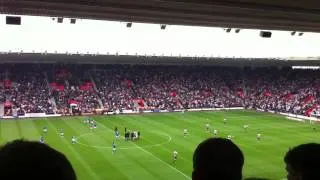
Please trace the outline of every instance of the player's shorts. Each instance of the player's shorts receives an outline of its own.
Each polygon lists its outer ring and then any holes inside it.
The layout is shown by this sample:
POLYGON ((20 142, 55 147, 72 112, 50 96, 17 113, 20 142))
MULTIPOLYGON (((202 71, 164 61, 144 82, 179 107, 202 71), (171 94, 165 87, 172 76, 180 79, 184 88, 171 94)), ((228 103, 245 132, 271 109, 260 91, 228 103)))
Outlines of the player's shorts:
POLYGON ((111 150, 116 151, 116 148, 114 148, 111 150))
POLYGON ((176 160, 177 160, 177 156, 174 156, 173 159, 176 160))

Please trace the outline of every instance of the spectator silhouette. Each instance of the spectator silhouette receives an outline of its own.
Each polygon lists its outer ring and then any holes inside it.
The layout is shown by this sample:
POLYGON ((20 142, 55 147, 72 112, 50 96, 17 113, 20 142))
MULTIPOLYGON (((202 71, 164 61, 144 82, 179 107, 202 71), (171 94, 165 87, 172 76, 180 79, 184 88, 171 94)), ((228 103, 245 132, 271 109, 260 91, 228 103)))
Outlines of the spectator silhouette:
POLYGON ((198 145, 194 153, 193 158, 193 167, 192 180, 213 180, 215 179, 220 180, 242 180, 242 169, 244 162, 244 157, 242 151, 231 141, 226 139, 220 138, 209 138, 198 145))
POLYGON ((27 141, 21 140, 17 140, 10 142, 0 148, 0 179, 5 179, 18 180, 22 179, 43 180, 43 179, 50 180, 77 180, 76 175, 73 169, 71 164, 63 154, 55 150, 47 145, 36 142, 27 141))
POLYGON ((305 144, 299 145, 289 150, 286 154, 284 158, 284 160, 286 164, 286 169, 288 174, 287 177, 288 180, 311 180, 320 179, 320 173, 319 169, 320 161, 320 144, 312 143, 307 143, 309 144, 305 144))

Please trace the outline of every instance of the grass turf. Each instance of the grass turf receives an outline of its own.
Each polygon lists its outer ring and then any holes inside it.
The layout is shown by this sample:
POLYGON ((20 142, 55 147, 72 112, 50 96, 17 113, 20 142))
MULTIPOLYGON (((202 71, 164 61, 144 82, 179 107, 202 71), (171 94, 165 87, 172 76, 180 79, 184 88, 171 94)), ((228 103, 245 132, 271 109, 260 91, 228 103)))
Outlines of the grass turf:
POLYGON ((220 137, 225 137, 229 134, 234 136, 233 140, 242 150, 245 156, 244 177, 263 177, 271 179, 283 179, 286 175, 283 161, 283 157, 288 148, 305 142, 319 142, 320 130, 314 131, 309 122, 305 123, 290 121, 281 116, 247 111, 223 111, 219 112, 197 112, 154 114, 107 116, 92 117, 97 121, 98 128, 91 134, 88 127, 83 122, 84 117, 66 117, 39 119, 7 120, 0 121, 0 144, 19 138, 39 141, 44 126, 48 127, 48 133, 45 137, 45 142, 67 155, 76 170, 78 179, 83 180, 94 179, 111 179, 120 180, 124 179, 161 180, 183 180, 190 179, 192 170, 192 155, 195 147, 203 140, 213 135, 205 131, 205 124, 210 124, 210 130, 217 129, 220 137), (112 154, 111 145, 114 138, 114 129, 117 125, 122 135, 125 127, 131 130, 140 130, 142 138, 134 142, 125 142, 122 138, 115 141, 117 145, 117 152, 112 154), (179 154, 176 164, 172 163, 172 153, 175 149, 179 154), (71 144, 71 136, 77 136, 78 144, 71 144), (262 139, 259 143, 255 137, 258 131, 262 134, 262 139), (188 129, 189 134, 184 138, 183 133, 184 128, 188 129), (60 137, 59 132, 60 128, 64 129, 64 137, 60 137), (250 125, 246 133, 243 128, 244 123, 250 125), (223 118, 227 118, 227 124, 223 124, 223 118))

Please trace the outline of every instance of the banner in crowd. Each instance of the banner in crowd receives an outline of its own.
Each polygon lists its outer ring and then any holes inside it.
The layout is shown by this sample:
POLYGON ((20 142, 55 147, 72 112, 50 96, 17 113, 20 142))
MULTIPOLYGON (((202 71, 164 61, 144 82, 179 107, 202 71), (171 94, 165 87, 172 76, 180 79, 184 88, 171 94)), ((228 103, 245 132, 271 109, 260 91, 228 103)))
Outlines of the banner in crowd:
POLYGON ((145 107, 145 101, 142 99, 134 99, 134 101, 137 107, 135 107, 140 109, 145 107))
POLYGON ((236 95, 239 97, 244 98, 244 92, 242 88, 238 88, 236 92, 236 95))
POLYGON ((3 82, 3 87, 6 88, 11 88, 12 84, 11 80, 3 80, 2 84, 3 82))
POLYGON ((12 103, 10 101, 6 101, 4 104, 4 107, 8 108, 12 107, 12 103))
POLYGON ((133 81, 126 79, 124 81, 123 79, 123 84, 129 88, 132 88, 133 84, 133 81))
POLYGON ((290 93, 286 94, 282 97, 286 100, 288 100, 292 97, 293 97, 294 94, 290 93))
POLYGON ((314 105, 312 107, 306 110, 305 115, 305 116, 310 117, 312 113, 316 108, 318 106, 314 105))
POLYGON ((177 96, 177 92, 176 91, 172 91, 171 94, 172 97, 176 97, 177 96))
POLYGON ((53 90, 60 91, 64 91, 65 88, 64 85, 54 82, 53 83, 49 83, 49 85, 53 90))
POLYGON ((79 103, 77 101, 73 99, 69 99, 68 102, 68 104, 71 104, 69 105, 73 104, 77 105, 79 103))
POLYGON ((307 104, 313 100, 314 100, 314 97, 311 95, 309 95, 305 98, 304 103, 305 104, 307 104))
POLYGON ((262 94, 266 97, 271 97, 272 95, 270 91, 267 90, 262 94))
POLYGON ((94 85, 93 84, 92 82, 87 82, 83 84, 78 88, 81 90, 87 91, 91 91, 92 90, 94 85))

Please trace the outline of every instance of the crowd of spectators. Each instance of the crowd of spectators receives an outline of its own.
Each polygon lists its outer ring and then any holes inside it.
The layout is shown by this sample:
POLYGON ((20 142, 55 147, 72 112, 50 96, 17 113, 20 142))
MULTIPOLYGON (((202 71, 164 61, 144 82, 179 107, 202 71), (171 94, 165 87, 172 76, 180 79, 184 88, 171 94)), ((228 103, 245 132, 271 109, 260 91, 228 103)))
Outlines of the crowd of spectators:
POLYGON ((149 66, 127 65, 46 65, 12 65, 1 67, 0 82, 0 99, 10 111, 11 107, 16 107, 21 113, 37 113, 41 112, 50 113, 63 113, 70 110, 70 103, 75 103, 82 112, 91 112, 98 108, 106 111, 147 109, 151 110, 158 109, 170 110, 175 109, 204 108, 213 108, 243 107, 299 114, 304 114, 312 112, 318 112, 320 78, 320 70, 294 70, 290 68, 277 68, 273 67, 253 68, 216 67, 190 66, 149 66), (4 81, 10 81, 10 86, 6 87, 4 81), (53 82, 55 86, 51 86, 53 82))
POLYGON ((1 77, 1 97, 4 107, 5 114, 9 115, 31 113, 53 113, 53 108, 52 103, 50 100, 49 91, 45 83, 45 78, 42 72, 37 70, 39 68, 34 65, 29 65, 27 69, 19 65, 10 65, 5 68, 1 77), (15 109, 15 111, 12 110, 15 109))
POLYGON ((107 68, 103 70, 97 70, 91 71, 92 76, 94 76, 98 92, 97 92, 102 102, 104 110, 105 109, 108 111, 114 111, 118 109, 134 109, 134 99, 137 98, 137 95, 132 87, 132 84, 128 84, 131 82, 126 82, 130 77, 131 73, 128 72, 131 71, 127 68, 107 68))

